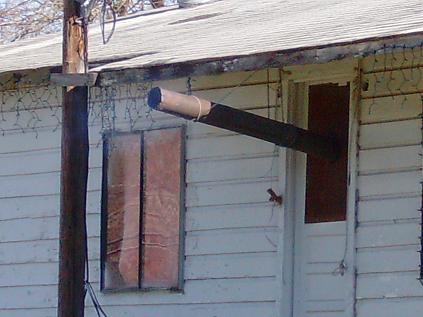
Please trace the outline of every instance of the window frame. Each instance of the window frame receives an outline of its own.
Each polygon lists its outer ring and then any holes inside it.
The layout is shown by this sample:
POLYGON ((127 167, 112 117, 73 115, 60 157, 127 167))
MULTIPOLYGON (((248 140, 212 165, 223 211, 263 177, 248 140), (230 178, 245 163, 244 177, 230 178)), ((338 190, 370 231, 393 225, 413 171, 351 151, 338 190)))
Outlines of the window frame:
POLYGON ((183 293, 184 289, 185 239, 185 224, 186 202, 186 163, 186 125, 174 125, 150 128, 131 131, 107 131, 102 134, 102 170, 101 193, 101 212, 100 235, 100 291, 103 293, 142 292, 165 291, 171 293, 183 293), (179 241, 178 264, 178 286, 171 288, 147 287, 142 287, 142 250, 144 202, 144 180, 143 173, 145 156, 144 147, 144 132, 160 130, 169 130, 171 129, 180 129, 181 135, 180 168, 180 180, 181 184, 179 214, 179 241), (142 189, 140 196, 140 217, 139 230, 140 234, 139 249, 139 255, 140 259, 138 268, 139 272, 138 283, 138 287, 108 288, 105 287, 105 270, 107 247, 107 232, 108 210, 108 163, 109 141, 113 136, 128 135, 138 135, 141 139, 140 153, 141 161, 139 172, 140 176, 140 186, 142 189))

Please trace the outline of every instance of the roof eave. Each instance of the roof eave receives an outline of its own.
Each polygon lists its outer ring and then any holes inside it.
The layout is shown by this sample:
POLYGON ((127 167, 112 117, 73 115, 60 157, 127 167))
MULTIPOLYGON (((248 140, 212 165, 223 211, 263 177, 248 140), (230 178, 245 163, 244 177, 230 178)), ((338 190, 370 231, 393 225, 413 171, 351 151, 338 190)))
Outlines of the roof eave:
POLYGON ((338 43, 315 47, 298 48, 290 50, 271 52, 266 52, 258 54, 241 56, 232 56, 209 60, 206 59, 179 63, 159 65, 150 65, 145 67, 135 68, 114 68, 108 69, 106 64, 100 68, 101 72, 99 77, 98 84, 102 86, 108 86, 120 83, 120 84, 170 79, 192 76, 216 75, 229 72, 252 71, 260 69, 297 65, 326 63, 337 60, 354 57, 363 57, 374 54, 401 52, 405 49, 409 49, 417 47, 423 47, 423 32, 417 32, 413 33, 388 36, 377 38, 371 38, 345 43, 338 43))
MULTIPOLYGON (((213 59, 196 60, 178 63, 145 65, 136 68, 110 67, 113 63, 109 62, 105 64, 97 60, 96 65, 91 71, 99 73, 96 86, 109 86, 118 84, 139 83, 149 81, 166 80, 187 77, 214 75, 231 72, 251 71, 268 68, 309 64, 320 64, 352 57, 363 57, 373 54, 379 54, 397 52, 416 47, 423 47, 423 32, 411 33, 359 40, 346 43, 337 43, 313 47, 306 47, 274 52, 265 52, 257 54, 237 56, 229 56, 213 59)), ((14 72, 6 72, 10 74, 16 73, 23 74, 29 72, 33 74, 35 70, 21 70, 14 72)), ((60 67, 52 66, 50 72, 60 72, 60 67)))

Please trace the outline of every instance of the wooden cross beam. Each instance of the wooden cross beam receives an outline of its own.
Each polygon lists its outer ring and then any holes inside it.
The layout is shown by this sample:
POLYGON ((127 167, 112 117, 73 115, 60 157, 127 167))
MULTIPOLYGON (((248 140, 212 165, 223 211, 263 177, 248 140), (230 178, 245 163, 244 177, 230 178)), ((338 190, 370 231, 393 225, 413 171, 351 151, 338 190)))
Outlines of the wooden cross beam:
POLYGON ((96 84, 98 73, 50 73, 50 82, 63 87, 70 86, 78 87, 89 86, 93 86, 96 84))
POLYGON ((336 160, 339 156, 339 149, 334 139, 327 136, 322 136, 290 124, 284 123, 230 107, 212 102, 193 96, 185 95, 156 87, 149 92, 148 100, 148 104, 151 108, 176 115, 188 119, 194 119, 199 122, 253 137, 273 143, 279 146, 285 147, 300 151, 311 155, 330 160, 336 160))

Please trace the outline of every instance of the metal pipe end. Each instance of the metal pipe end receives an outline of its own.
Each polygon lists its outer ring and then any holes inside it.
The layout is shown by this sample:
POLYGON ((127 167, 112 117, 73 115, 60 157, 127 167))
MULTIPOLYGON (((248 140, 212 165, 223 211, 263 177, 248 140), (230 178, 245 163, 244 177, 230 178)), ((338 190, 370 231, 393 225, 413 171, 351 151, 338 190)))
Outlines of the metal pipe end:
POLYGON ((159 108, 159 106, 162 100, 162 95, 161 90, 159 87, 155 87, 150 90, 148 94, 148 106, 153 109, 158 110, 159 108))
POLYGON ((150 108, 172 114, 185 118, 190 119, 199 118, 206 115, 210 113, 211 107, 211 102, 194 96, 190 96, 179 93, 172 91, 167 90, 159 87, 154 87, 156 88, 151 89, 148 95, 148 99, 147 103, 150 108))

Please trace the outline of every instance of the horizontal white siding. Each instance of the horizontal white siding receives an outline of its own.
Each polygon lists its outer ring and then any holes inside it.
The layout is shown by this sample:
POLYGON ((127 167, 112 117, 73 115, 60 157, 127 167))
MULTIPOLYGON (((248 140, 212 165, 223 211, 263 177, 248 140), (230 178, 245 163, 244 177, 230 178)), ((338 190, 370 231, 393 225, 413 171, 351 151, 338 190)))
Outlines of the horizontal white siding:
POLYGON ((356 241, 357 251, 357 273, 356 308, 358 317, 386 316, 391 317, 403 317, 414 316, 422 310, 423 288, 418 280, 420 260, 419 255, 420 217, 422 169, 421 161, 422 147, 421 119, 422 105, 420 94, 422 84, 418 74, 421 70, 417 68, 401 70, 383 70, 388 68, 405 67, 418 64, 411 63, 412 56, 404 63, 402 55, 391 61, 392 56, 387 56, 388 62, 383 62, 383 57, 379 57, 376 63, 372 57, 363 61, 363 81, 368 83, 368 89, 362 92, 359 141, 359 167, 358 188, 359 192, 358 211, 358 224, 356 241))
MULTIPOLYGON (((267 188, 277 186, 278 165, 274 145, 196 123, 188 123, 186 147, 187 170, 184 279, 184 295, 159 292, 142 293, 99 294, 99 298, 110 316, 133 316, 141 314, 154 317, 169 316, 276 316, 277 282, 275 277, 279 268, 276 260, 279 209, 268 202, 267 188)), ((55 316, 57 301, 58 232, 59 224, 60 129, 53 132, 58 120, 52 115, 48 105, 59 106, 60 94, 45 93, 44 102, 32 105, 41 119, 35 133, 24 133, 14 124, 17 115, 13 110, 13 93, 8 93, 8 104, 4 105, 6 121, 0 124, 5 133, 0 142, 0 317, 55 316)), ((251 76, 247 73, 225 75, 214 78, 198 78, 192 81, 195 94, 219 101, 223 98, 225 103, 266 116, 269 112, 273 115, 276 102, 277 75, 271 71, 271 90, 266 86, 267 74, 265 70, 251 76)), ((90 166, 87 203, 91 276, 94 288, 99 290, 99 248, 102 151, 100 141, 101 127, 97 119, 90 126, 90 166)), ((116 128, 126 132, 130 127, 124 108, 134 99, 124 88, 119 88, 121 97, 117 102, 116 128)), ((159 113, 153 113, 154 122, 144 116, 135 124, 135 128, 166 126, 184 122, 159 113)), ((178 80, 160 83, 166 87, 185 92, 186 80, 178 80)), ((24 123, 31 118, 31 112, 22 111, 19 121, 24 123)), ((105 96, 92 95, 97 106, 105 96)), ((94 316, 93 309, 89 307, 87 316, 94 316)), ((46 91, 43 87, 37 93, 41 95, 46 91)))

